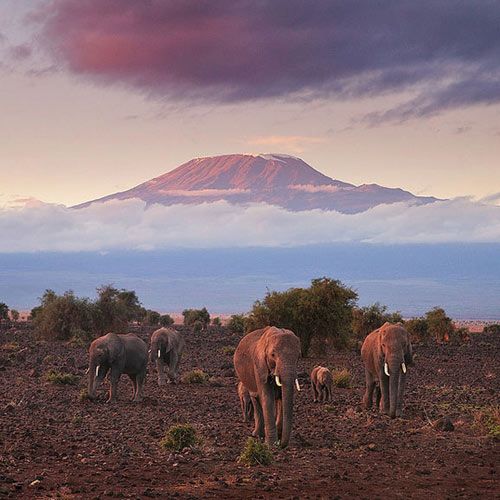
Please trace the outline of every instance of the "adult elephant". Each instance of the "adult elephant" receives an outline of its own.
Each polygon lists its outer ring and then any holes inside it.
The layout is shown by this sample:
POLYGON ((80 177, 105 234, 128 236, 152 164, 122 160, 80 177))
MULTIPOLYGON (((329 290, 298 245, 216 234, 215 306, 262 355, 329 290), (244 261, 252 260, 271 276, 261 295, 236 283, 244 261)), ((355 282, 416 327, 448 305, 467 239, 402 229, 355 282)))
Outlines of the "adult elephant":
POLYGON ((133 384, 133 401, 138 402, 142 400, 147 367, 148 351, 146 343, 134 334, 121 334, 109 333, 94 340, 89 347, 89 370, 88 393, 91 398, 95 397, 96 390, 110 370, 110 390, 107 402, 115 402, 117 397, 117 385, 122 373, 129 376, 133 384))
POLYGON ((178 332, 171 328, 161 328, 153 332, 150 341, 150 358, 152 362, 156 364, 158 376, 158 384, 161 386, 165 384, 165 367, 167 368, 168 374, 168 383, 176 383, 179 375, 179 364, 181 356, 185 346, 185 342, 183 336, 178 332))
POLYGON ((377 403, 382 411, 392 418, 401 416, 402 411, 407 372, 407 367, 413 364, 412 347, 408 333, 401 324, 393 324, 386 322, 383 326, 369 334, 362 345, 361 354, 365 368, 366 389, 363 399, 364 406, 368 409, 372 406, 373 392, 378 381, 379 385, 377 391, 377 403))
POLYGON ((238 378, 249 391, 254 408, 255 428, 253 432, 253 436, 264 437, 267 445, 274 445, 279 438, 281 447, 287 447, 291 435, 294 392, 294 386, 301 390, 297 379, 297 363, 301 353, 299 338, 292 331, 273 327, 266 327, 247 334, 240 342, 234 354, 234 365, 238 378))

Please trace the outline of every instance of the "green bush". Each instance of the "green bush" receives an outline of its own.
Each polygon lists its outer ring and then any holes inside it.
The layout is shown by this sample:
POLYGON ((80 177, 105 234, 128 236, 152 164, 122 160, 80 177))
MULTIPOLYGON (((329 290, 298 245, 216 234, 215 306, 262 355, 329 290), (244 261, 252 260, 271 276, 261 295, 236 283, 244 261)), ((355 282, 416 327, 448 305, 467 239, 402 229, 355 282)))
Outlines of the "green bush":
POLYGON ((247 440, 243 450, 239 457, 238 461, 243 464, 249 466, 261 465, 262 466, 267 466, 271 464, 273 460, 273 456, 271 451, 268 446, 264 443, 256 440, 251 437, 250 436, 247 440))
POLYGON ((212 325, 216 327, 220 327, 222 326, 222 322, 220 318, 221 317, 214 317, 212 320, 212 325))
POLYGON ((427 343, 430 339, 430 334, 428 328, 427 321, 423 318, 413 318, 406 321, 404 325, 410 336, 411 342, 420 342, 427 343))
POLYGON ((78 381, 78 376, 67 373, 59 372, 55 370, 49 370, 46 374, 45 378, 49 382, 54 384, 65 385, 76 385, 78 381))
POLYGON ((229 355, 233 355, 235 351, 236 348, 233 346, 224 346, 221 348, 221 352, 224 354, 229 355))
POLYGON ((209 377, 203 370, 199 369, 196 369, 189 372, 186 372, 182 377, 182 381, 183 383, 194 384, 202 384, 208 381, 209 377))
POLYGON ((236 314, 231 316, 229 322, 228 320, 227 326, 232 333, 243 334, 246 330, 246 317, 240 314, 236 314))
POLYGON ((164 327, 168 327, 173 325, 174 323, 174 319, 168 314, 164 314, 166 315, 162 315, 159 320, 160 326, 164 327))
POLYGON ((200 333, 203 329, 203 325, 201 321, 195 321, 193 325, 193 332, 196 333, 200 333))
POLYGON ((160 442, 160 446, 165 449, 177 452, 181 451, 185 448, 195 447, 200 441, 197 436, 195 428, 189 424, 176 424, 178 425, 171 426, 160 442))
POLYGON ((270 325, 292 330, 301 339, 302 355, 307 355, 312 339, 323 341, 329 338, 336 347, 346 347, 351 335, 352 311, 358 295, 355 291, 345 286, 339 281, 327 278, 313 279, 309 288, 293 288, 283 292, 268 292, 264 300, 255 302, 247 320, 247 330, 252 330, 270 325))
POLYGON ((353 311, 352 330, 356 339, 363 340, 367 335, 381 326, 386 322, 395 323, 402 322, 403 320, 401 315, 399 312, 387 313, 387 306, 377 303, 370 306, 359 308, 354 308, 353 311))
POLYGON ((332 374, 333 380, 333 382, 336 387, 343 388, 349 388, 350 386, 351 380, 351 376, 350 371, 346 369, 341 369, 343 370, 334 370, 332 374))
POLYGON ((495 439, 496 440, 500 440, 500 406, 493 406, 489 407, 486 407, 479 410, 474 414, 474 423, 475 427, 485 431, 487 435, 495 439))
POLYGON ((452 320, 445 313, 444 309, 436 307, 426 313, 425 317, 429 334, 432 337, 438 342, 448 342, 452 336, 455 329, 452 320))
POLYGON ((153 310, 146 310, 146 311, 143 318, 142 323, 149 326, 156 326, 160 324, 161 315, 157 312, 153 310))
POLYGON ((205 307, 199 310, 197 309, 187 309, 182 312, 184 319, 184 326, 194 326, 196 322, 201 322, 202 329, 206 329, 210 323, 210 315, 205 307))
POLYGON ((89 395, 88 390, 85 388, 80 391, 78 398, 81 401, 87 401, 91 399, 89 395))
POLYGON ((495 334, 500 335, 500 324, 491 324, 483 327, 483 333, 488 334, 495 334))

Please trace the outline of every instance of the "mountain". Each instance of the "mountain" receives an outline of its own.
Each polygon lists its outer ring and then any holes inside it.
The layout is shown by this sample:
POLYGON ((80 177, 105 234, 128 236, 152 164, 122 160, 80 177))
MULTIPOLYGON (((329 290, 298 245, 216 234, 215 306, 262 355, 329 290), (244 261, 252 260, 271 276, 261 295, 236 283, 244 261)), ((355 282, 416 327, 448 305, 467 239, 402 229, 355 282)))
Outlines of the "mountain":
POLYGON ((138 198, 149 204, 197 204, 222 200, 237 204, 261 202, 280 206, 293 211, 317 209, 330 210, 351 214, 361 212, 378 205, 405 201, 420 204, 436 201, 434 197, 419 197, 398 188, 389 188, 373 184, 365 184, 358 186, 330 178, 316 170, 299 158, 282 154, 264 154, 260 155, 235 154, 194 159, 167 173, 125 191, 109 195, 102 198, 84 203, 74 208, 81 208, 97 202, 138 198))

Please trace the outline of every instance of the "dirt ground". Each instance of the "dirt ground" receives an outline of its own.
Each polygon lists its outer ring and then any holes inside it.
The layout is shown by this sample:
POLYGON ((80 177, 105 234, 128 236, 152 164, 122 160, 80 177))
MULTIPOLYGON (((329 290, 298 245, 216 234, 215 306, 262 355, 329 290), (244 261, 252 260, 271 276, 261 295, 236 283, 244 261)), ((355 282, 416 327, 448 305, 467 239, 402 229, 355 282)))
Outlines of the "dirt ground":
POLYGON ((326 357, 313 357, 301 360, 299 370, 303 391, 296 393, 293 434, 289 448, 275 452, 273 465, 248 468, 236 462, 252 426, 241 421, 232 357, 221 348, 238 345, 239 337, 222 330, 198 334, 186 333, 187 346, 181 366, 183 372, 199 367, 215 378, 205 385, 183 384, 158 387, 153 369, 149 369, 143 404, 130 403, 131 383, 123 376, 119 388, 119 403, 106 405, 103 387, 96 402, 81 401, 78 394, 86 387, 87 349, 62 343, 34 342, 28 330, 0 332, 0 497, 35 498, 98 498, 113 497, 136 498, 381 498, 499 498, 500 486, 498 476, 499 446, 474 419, 483 408, 499 404, 500 338, 475 334, 471 342, 462 346, 416 346, 416 365, 409 373, 404 417, 393 421, 373 411, 365 412, 360 407, 364 378, 359 353, 352 351, 334 352, 326 357), (348 368, 352 374, 352 386, 345 389, 335 388, 332 404, 313 404, 307 374, 319 362, 333 369, 348 368), (203 441, 200 450, 174 454, 160 449, 159 442, 170 425, 185 421, 195 426, 203 441), (80 376, 78 384, 59 386, 45 381, 45 373, 51 368, 80 376), (456 426, 453 432, 439 431, 429 425, 427 418, 433 420, 447 414, 456 426))

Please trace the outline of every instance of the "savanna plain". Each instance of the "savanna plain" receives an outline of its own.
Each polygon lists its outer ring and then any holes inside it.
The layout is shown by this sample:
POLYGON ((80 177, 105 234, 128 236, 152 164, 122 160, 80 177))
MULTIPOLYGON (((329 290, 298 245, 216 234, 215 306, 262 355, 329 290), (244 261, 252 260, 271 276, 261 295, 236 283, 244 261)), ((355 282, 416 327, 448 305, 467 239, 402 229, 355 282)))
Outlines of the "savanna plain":
MULTIPOLYGON (((364 374, 358 346, 300 359, 298 369, 302 391, 295 393, 293 434, 288 449, 273 449, 272 464, 249 467, 238 460, 253 425, 243 422, 237 393, 232 354, 242 336, 220 326, 199 332, 180 326, 187 342, 180 367, 182 375, 199 368, 206 374, 203 382, 158 386, 154 367, 149 364, 143 403, 131 403, 132 385, 125 375, 120 380, 117 404, 106 404, 106 383, 101 387, 96 400, 86 399, 88 356, 86 347, 65 342, 36 340, 28 324, 0 331, 0 409, 1 423, 0 450, 0 497, 31 498, 201 498, 421 498, 432 495, 436 498, 498 498, 500 453, 498 440, 498 404, 500 345, 498 334, 473 334, 468 342, 457 344, 414 344, 415 364, 409 371, 403 418, 392 419, 373 410, 367 411, 360 406, 364 389, 364 374), (318 363, 334 370, 348 369, 350 377, 346 387, 334 387, 332 402, 314 404, 308 375, 318 363), (167 431, 174 424, 191 424, 197 432, 197 444, 177 452, 166 450, 159 444, 167 431), (51 372, 69 374, 68 384, 59 384, 46 375, 51 372), (450 418, 443 427, 441 417, 450 418), (450 421, 454 430, 445 430, 450 421)), ((140 327, 135 332, 147 342, 154 328, 140 327)))

